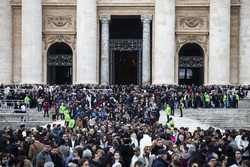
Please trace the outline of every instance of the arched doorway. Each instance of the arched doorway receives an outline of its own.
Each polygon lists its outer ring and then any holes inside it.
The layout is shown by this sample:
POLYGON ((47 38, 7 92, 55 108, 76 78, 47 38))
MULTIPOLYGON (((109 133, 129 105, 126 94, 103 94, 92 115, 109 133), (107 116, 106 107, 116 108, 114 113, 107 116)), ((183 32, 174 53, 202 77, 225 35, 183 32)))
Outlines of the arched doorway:
POLYGON ((188 43, 184 45, 183 45, 179 51, 179 84, 182 85, 203 85, 204 83, 204 53, 203 48, 199 45, 195 43, 188 43))
POLYGON ((72 65, 73 55, 71 47, 65 43, 53 43, 49 48, 47 54, 47 83, 50 84, 72 84, 72 65))

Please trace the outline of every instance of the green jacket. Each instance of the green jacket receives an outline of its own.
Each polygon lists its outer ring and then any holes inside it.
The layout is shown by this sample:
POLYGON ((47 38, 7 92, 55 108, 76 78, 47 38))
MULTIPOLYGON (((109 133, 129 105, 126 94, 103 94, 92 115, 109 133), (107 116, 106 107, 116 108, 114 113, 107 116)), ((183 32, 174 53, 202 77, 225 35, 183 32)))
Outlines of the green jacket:
POLYGON ((171 108, 168 104, 167 106, 164 111, 166 111, 164 112, 168 115, 171 115, 171 108))
POLYGON ((64 120, 67 122, 70 122, 71 118, 69 114, 65 114, 64 116, 64 120))
POLYGON ((66 109, 65 105, 62 104, 59 108, 59 113, 64 114, 64 113, 66 109))
POLYGON ((210 97, 206 92, 204 96, 205 98, 205 102, 208 102, 209 104, 210 100, 210 97))
POLYGON ((28 96, 25 96, 24 100, 25 104, 29 104, 31 100, 32 99, 28 96))
POLYGON ((68 127, 72 129, 74 128, 75 124, 75 120, 73 119, 72 118, 69 122, 68 127))

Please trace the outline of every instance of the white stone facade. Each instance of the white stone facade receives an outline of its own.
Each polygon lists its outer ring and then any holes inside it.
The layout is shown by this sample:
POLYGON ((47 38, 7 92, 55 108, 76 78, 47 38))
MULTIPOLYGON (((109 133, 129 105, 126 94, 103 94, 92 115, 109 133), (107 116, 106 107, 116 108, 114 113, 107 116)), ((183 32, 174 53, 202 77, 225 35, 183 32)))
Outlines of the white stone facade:
POLYGON ((250 21, 249 17, 250 5, 249 0, 146 0, 4 0, 0 4, 0 71, 0 83, 36 83, 47 84, 47 56, 49 47, 56 42, 64 42, 72 48, 73 55, 72 66, 72 82, 78 84, 109 84, 111 72, 109 41, 110 43, 110 35, 109 26, 112 21, 112 16, 140 16, 142 25, 142 38, 141 83, 146 84, 150 83, 155 84, 178 84, 179 76, 179 50, 187 43, 194 43, 199 45, 203 49, 204 55, 204 84, 250 84, 250 54, 247 53, 250 48, 250 21))
POLYGON ((4 0, 4 1, 0 3, 0 29, 1 33, 0 38, 0 50, 1 48, 0 55, 0 72, 1 70, 0 77, 1 83, 11 83, 12 75, 12 53, 11 42, 11 38, 12 30, 11 32, 12 27, 11 20, 12 22, 11 15, 11 10, 10 1, 8 0, 4 0))

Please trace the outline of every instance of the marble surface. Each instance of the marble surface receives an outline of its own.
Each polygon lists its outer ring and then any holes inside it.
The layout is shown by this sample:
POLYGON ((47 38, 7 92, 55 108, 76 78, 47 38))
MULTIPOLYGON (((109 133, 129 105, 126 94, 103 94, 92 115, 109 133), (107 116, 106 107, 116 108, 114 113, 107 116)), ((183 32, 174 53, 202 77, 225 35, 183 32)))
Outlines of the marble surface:
POLYGON ((229 0, 210 0, 210 16, 209 39, 209 79, 208 83, 211 84, 229 84, 230 82, 230 7, 231 1, 229 0))
POLYGON ((43 65, 42 58, 42 9, 41 0, 23 0, 22 3, 22 45, 21 72, 21 82, 24 83, 28 83, 37 84, 42 83, 42 63, 43 65))

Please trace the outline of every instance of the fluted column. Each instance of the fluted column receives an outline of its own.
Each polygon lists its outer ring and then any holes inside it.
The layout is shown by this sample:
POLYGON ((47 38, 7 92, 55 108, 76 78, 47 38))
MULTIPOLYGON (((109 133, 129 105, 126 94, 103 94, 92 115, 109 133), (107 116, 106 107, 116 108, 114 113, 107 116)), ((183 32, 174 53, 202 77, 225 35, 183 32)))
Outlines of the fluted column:
POLYGON ((155 41, 153 58, 153 74, 152 78, 153 80, 153 84, 175 84, 175 74, 174 70, 175 66, 175 11, 175 0, 156 0, 155 3, 155 37, 154 41, 155 41))
POLYGON ((143 84, 149 84, 150 82, 150 75, 151 71, 150 64, 150 40, 150 24, 152 20, 152 16, 150 15, 143 15, 141 18, 143 25, 143 50, 142 67, 142 80, 143 84))
POLYGON ((87 84, 98 84, 97 73, 98 75, 97 64, 97 13, 96 0, 77 0, 77 48, 77 66, 76 70, 77 72, 76 83, 87 84))
POLYGON ((231 0, 210 0, 210 19, 209 42, 209 84, 218 84, 222 85, 229 84, 230 82, 230 16, 231 0))
POLYGON ((240 19, 241 17, 240 24, 240 65, 239 63, 240 70, 239 83, 243 85, 249 85, 250 83, 250 66, 249 68, 250 62, 250 20, 250 1, 248 0, 241 0, 240 19))
POLYGON ((102 30, 101 33, 102 33, 101 36, 102 37, 101 40, 101 84, 109 84, 109 26, 110 16, 106 15, 102 15, 104 16, 100 16, 102 30))
POLYGON ((12 48, 11 41, 12 43, 11 36, 11 32, 12 34, 11 28, 11 20, 12 22, 11 15, 11 11, 10 0, 4 0, 0 2, 0 19, 2 23, 0 23, 0 32, 1 30, 0 37, 0 79, 0 83, 5 83, 3 84, 10 83, 12 79, 12 58, 11 46, 12 48))
POLYGON ((24 83, 32 83, 30 84, 38 83, 42 83, 42 4, 41 0, 22 0, 22 49, 21 70, 21 82, 24 83))

